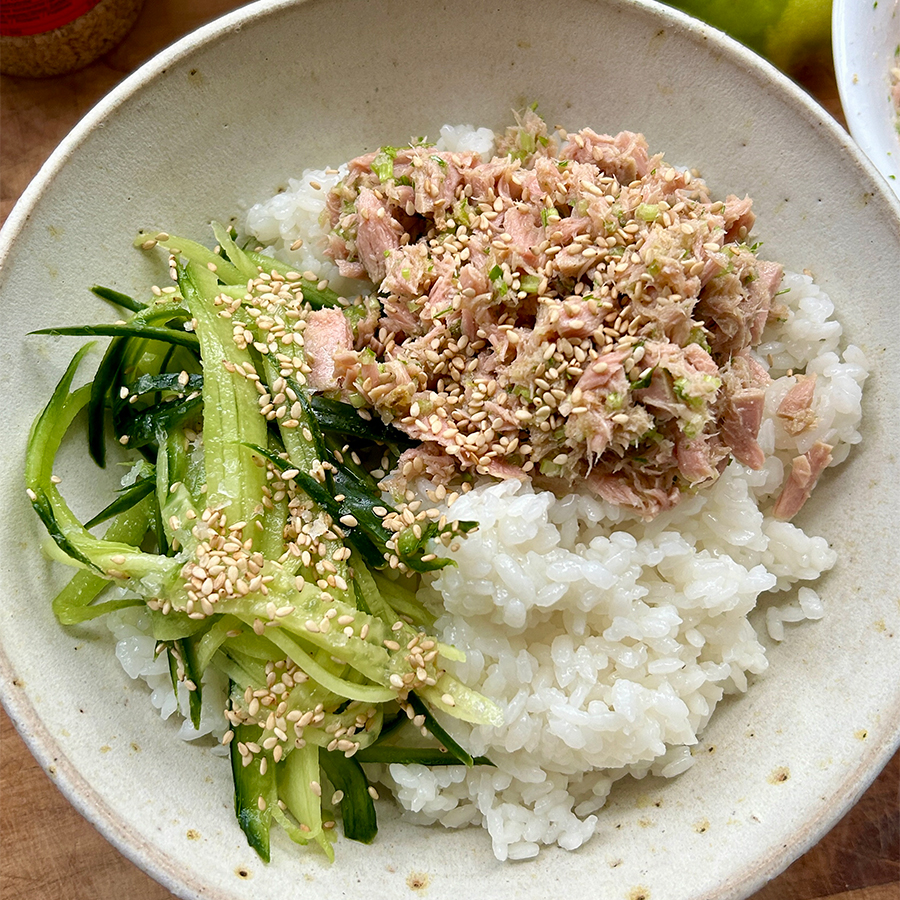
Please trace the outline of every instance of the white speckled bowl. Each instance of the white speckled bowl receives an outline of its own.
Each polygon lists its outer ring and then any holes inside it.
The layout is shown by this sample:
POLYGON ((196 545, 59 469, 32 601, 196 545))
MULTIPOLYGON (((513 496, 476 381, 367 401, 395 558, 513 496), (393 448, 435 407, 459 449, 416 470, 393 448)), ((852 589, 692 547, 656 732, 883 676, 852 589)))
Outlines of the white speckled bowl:
MULTIPOLYGON (((147 64, 90 113, 53 155, 10 216, 0 240, 3 392, 0 653, 3 701, 33 751, 77 807, 129 857, 182 897, 230 900, 281 896, 403 898, 425 879, 429 900, 576 895, 663 900, 745 897, 816 841, 856 799, 890 756, 900 737, 900 608, 897 589, 898 427, 900 209, 848 137, 793 85, 747 51, 689 18, 647 2, 572 0, 553 9, 543 0, 437 2, 284 1, 254 4, 202 29, 147 64), (103 624, 63 630, 53 619, 48 601, 66 574, 40 556, 41 529, 23 494, 22 462, 27 430, 76 343, 24 335, 40 325, 105 319, 109 310, 85 291, 96 281, 134 292, 150 277, 150 263, 130 249, 131 236, 142 226, 161 225, 181 234, 203 234, 204 224, 276 189, 291 173, 436 130, 445 121, 502 126, 514 108, 536 100, 550 122, 609 131, 639 129, 672 159, 698 166, 716 191, 753 194, 766 254, 796 269, 810 268, 834 298, 848 338, 866 350, 874 370, 865 394, 865 442, 839 472, 826 476, 801 518, 840 550, 840 563, 820 585, 829 612, 823 621, 792 628, 746 696, 723 705, 700 747, 698 765, 670 783, 653 780, 619 784, 591 844, 574 854, 549 849, 533 862, 500 865, 483 830, 452 832, 407 826, 383 803, 380 835, 372 847, 341 841, 333 867, 276 835, 272 865, 259 863, 232 819, 229 766, 206 749, 183 746, 150 708, 145 691, 120 670, 103 624)), ((74 478, 64 486, 77 511, 94 507, 92 483, 74 478)))
POLYGON ((900 0, 835 0, 832 15, 833 54, 839 91, 848 126, 855 140, 885 178, 893 191, 900 197, 900 135, 895 127, 897 120, 891 101, 890 72, 900 40, 900 0))

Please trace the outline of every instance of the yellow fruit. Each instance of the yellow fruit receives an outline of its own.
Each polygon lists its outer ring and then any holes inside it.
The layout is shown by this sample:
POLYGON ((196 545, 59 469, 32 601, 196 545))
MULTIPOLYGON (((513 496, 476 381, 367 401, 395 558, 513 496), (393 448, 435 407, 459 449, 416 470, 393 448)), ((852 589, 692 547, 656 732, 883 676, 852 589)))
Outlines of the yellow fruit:
POLYGON ((668 3, 724 31, 770 60, 785 71, 793 71, 830 53, 831 29, 831 0, 667 0, 668 3))

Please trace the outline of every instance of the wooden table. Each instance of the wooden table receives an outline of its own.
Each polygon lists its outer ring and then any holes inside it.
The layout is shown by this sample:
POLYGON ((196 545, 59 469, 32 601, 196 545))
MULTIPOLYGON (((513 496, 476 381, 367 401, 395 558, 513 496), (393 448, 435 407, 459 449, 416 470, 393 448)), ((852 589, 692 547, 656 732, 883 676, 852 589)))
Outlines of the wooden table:
MULTIPOLYGON (((118 853, 68 803, 36 763, 4 714, 0 711, 0 899, 13 900, 169 900, 173 896, 118 853)), ((160 49, 197 26, 243 4, 234 0, 156 0, 148 4, 128 38, 106 57, 81 72, 44 82, 0 77, 0 216, 4 221, 23 190, 53 149, 89 108, 125 76, 160 49)), ((900 758, 897 754, 859 803, 820 843, 754 896, 755 900, 900 900, 900 758)), ((833 72, 826 66, 800 76, 806 86, 834 116, 842 118, 833 72)))

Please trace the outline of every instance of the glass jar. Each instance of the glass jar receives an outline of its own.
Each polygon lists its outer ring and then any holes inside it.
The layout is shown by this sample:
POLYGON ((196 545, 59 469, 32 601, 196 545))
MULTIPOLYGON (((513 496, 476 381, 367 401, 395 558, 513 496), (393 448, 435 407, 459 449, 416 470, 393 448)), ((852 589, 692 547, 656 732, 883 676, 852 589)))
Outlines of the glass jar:
POLYGON ((145 0, 3 0, 0 4, 0 72, 9 75, 32 77, 46 77, 63 74, 84 67, 117 45, 133 25, 145 0))

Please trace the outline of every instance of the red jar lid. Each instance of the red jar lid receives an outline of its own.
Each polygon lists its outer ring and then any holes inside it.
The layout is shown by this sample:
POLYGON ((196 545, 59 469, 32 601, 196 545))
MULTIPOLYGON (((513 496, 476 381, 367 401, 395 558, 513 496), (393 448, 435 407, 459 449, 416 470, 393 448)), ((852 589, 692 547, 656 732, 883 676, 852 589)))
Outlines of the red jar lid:
POLYGON ((4 0, 0 5, 0 36, 29 36, 48 32, 63 27, 86 13, 96 6, 99 0, 4 0))

